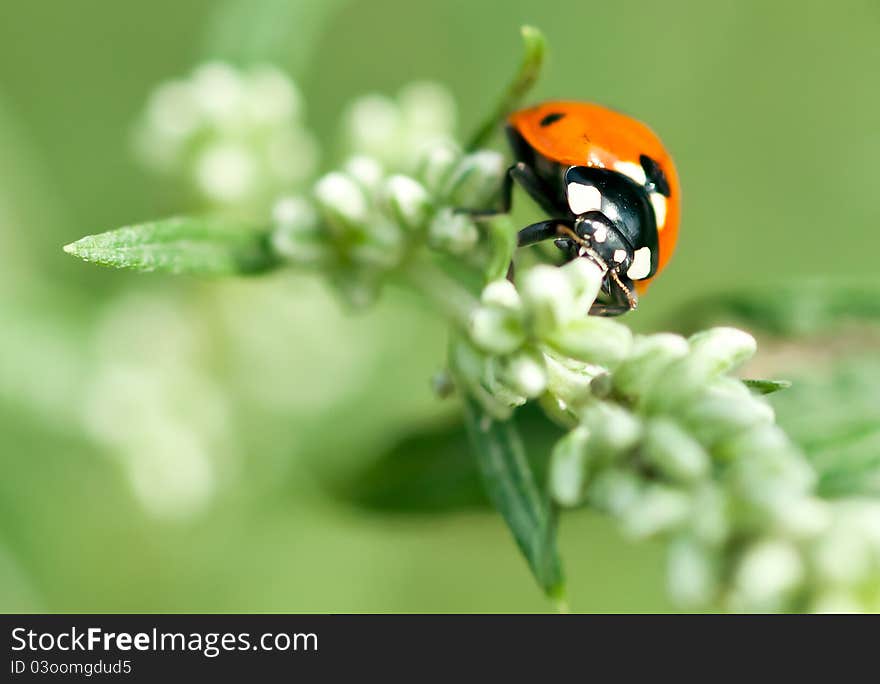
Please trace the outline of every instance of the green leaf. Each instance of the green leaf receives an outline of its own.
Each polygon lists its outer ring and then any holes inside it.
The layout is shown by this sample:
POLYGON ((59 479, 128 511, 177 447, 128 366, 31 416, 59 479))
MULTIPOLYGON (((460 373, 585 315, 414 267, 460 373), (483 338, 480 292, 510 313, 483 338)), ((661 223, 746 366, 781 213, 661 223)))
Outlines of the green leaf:
MULTIPOLYGON (((477 465, 470 451, 469 437, 463 421, 418 428, 403 436, 386 451, 352 469, 347 467, 342 473, 318 471, 318 476, 325 480, 329 490, 349 504, 386 513, 444 513, 464 510, 485 509, 490 506, 477 465)), ((517 411, 517 421, 527 453, 536 456, 528 461, 539 482, 545 481, 548 462, 546 455, 563 433, 535 404, 529 403, 517 411)))
POLYGON ((155 271, 183 274, 214 275, 254 274, 268 271, 279 264, 271 247, 268 229, 220 218, 178 217, 123 228, 83 238, 64 247, 64 251, 86 261, 108 266, 148 272, 155 271))
POLYGON ((759 394, 771 394, 791 387, 792 383, 786 380, 749 379, 743 379, 742 382, 750 389, 759 394))
POLYGON ((546 594, 560 604, 564 602, 565 587, 557 547, 557 515, 547 496, 540 493, 536 484, 517 430, 512 420, 498 421, 487 414, 475 399, 465 397, 465 419, 488 496, 504 518, 522 552, 526 558, 535 578, 546 594))
POLYGON ((466 147, 469 152, 485 146, 504 119, 519 106, 521 101, 532 87, 537 79, 544 60, 546 49, 546 44, 543 34, 536 28, 529 26, 522 26, 521 33, 525 49, 523 60, 513 80, 500 98, 494 111, 477 130, 466 147))

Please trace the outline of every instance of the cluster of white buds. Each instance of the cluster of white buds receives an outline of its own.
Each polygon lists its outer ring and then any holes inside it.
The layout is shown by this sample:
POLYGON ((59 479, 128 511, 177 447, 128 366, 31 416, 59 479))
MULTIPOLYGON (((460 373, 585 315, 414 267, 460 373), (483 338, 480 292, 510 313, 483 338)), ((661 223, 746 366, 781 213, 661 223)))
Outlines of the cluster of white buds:
POLYGON ((489 283, 483 291, 480 306, 475 309, 470 320, 468 339, 460 338, 454 343, 452 363, 458 376, 482 402, 487 411, 499 418, 507 417, 514 407, 524 404, 528 399, 551 393, 562 407, 575 402, 581 393, 588 392, 591 378, 625 357, 633 341, 629 329, 608 319, 586 316, 601 286, 603 272, 588 259, 576 259, 561 267, 541 265, 532 268, 518 277, 519 287, 504 279, 489 283))
POLYGON ((188 78, 168 82, 158 87, 150 97, 136 132, 136 149, 143 162, 156 171, 182 180, 195 190, 210 206, 264 209, 282 192, 288 192, 312 178, 318 161, 318 148, 314 138, 304 125, 302 99, 294 83, 280 70, 269 65, 240 70, 224 63, 201 64, 188 78))
POLYGON ((274 214, 273 247, 282 258, 299 265, 321 267, 356 306, 371 301, 384 276, 403 264, 419 245, 427 243, 437 250, 459 255, 472 251, 481 238, 477 223, 463 208, 486 208, 496 198, 505 168, 503 156, 487 151, 466 154, 447 143, 425 150, 414 174, 390 173, 373 157, 359 156, 350 158, 340 170, 329 173, 320 178, 309 195, 284 197, 276 205, 274 214))
POLYGON ((342 136, 346 155, 366 156, 377 160, 386 170, 411 173, 413 160, 418 159, 424 149, 435 147, 439 144, 450 143, 454 140, 457 112, 454 99, 450 92, 442 85, 430 82, 414 82, 403 87, 395 98, 379 94, 364 95, 353 101, 344 114, 342 136))
POLYGON ((518 276, 518 287, 506 279, 488 284, 470 321, 469 334, 453 343, 451 363, 455 376, 492 416, 503 418, 529 399, 540 399, 547 411, 572 429, 554 447, 549 477, 550 494, 563 508, 588 504, 617 518, 626 534, 639 539, 660 537, 668 541, 668 577, 670 594, 683 608, 721 608, 740 611, 860 611, 880 608, 880 504, 859 500, 824 501, 815 494, 815 473, 805 457, 776 424, 772 406, 729 373, 753 355, 757 343, 747 332, 719 327, 686 338, 672 334, 636 336, 616 321, 587 315, 600 286, 602 272, 586 259, 577 259, 562 267, 538 266, 518 276))

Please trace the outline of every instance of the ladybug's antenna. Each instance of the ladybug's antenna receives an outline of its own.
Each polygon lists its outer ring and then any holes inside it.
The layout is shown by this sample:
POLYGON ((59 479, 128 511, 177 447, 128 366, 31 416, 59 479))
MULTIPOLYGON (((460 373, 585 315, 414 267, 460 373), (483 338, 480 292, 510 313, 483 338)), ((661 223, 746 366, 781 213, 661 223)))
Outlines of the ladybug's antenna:
POLYGON ((609 270, 609 274, 616 284, 623 292, 626 297, 630 310, 637 309, 638 301, 632 292, 622 281, 616 271, 612 270, 609 270))
POLYGON ((560 224, 557 228, 557 233, 564 236, 568 239, 579 245, 578 256, 589 256, 603 271, 610 271, 609 267, 602 257, 596 252, 584 238, 568 227, 560 224))

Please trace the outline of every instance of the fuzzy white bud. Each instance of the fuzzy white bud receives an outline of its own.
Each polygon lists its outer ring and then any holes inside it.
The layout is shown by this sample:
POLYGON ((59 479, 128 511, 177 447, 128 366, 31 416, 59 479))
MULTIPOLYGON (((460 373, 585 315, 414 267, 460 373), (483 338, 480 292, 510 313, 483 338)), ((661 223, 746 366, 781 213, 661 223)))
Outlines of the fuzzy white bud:
POLYGON ((400 226, 409 231, 419 231, 425 228, 432 211, 431 199, 423 186, 408 176, 394 175, 385 180, 385 198, 394 218, 400 226))
POLYGON ((743 556, 735 575, 734 598, 734 607, 748 611, 780 610, 784 605, 786 600, 799 586, 804 576, 804 570, 800 556, 796 548, 784 541, 764 541, 754 545, 743 556))

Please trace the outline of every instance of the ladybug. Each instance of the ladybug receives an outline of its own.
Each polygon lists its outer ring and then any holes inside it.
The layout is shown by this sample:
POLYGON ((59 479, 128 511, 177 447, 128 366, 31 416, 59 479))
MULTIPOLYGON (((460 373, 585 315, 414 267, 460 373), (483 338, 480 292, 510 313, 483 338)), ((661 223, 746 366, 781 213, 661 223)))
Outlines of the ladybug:
POLYGON ((637 307, 638 297, 669 261, 676 243, 680 212, 679 180, 673 161, 658 137, 646 125, 626 115, 595 104, 567 101, 551 101, 511 113, 505 129, 516 161, 507 174, 502 193, 502 211, 509 211, 514 180, 522 187, 551 218, 523 228, 518 234, 518 245, 526 246, 552 238, 567 260, 582 257, 594 261, 605 273, 600 293, 590 313, 614 317, 637 307))

